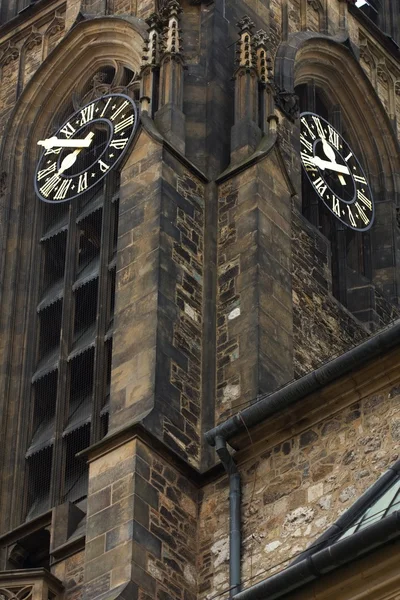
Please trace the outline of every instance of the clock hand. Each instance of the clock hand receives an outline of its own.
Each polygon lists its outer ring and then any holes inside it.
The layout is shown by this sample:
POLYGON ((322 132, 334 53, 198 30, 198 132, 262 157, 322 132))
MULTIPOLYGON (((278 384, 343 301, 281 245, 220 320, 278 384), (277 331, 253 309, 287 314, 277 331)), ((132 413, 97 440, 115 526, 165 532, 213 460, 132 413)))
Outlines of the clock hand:
MULTIPOLYGON (((323 138, 321 138, 322 143, 324 152, 327 157, 332 163, 336 163, 336 156, 335 152, 328 142, 323 138)), ((342 175, 338 174, 338 177, 341 184, 345 186, 346 182, 342 175)))
MULTIPOLYGON (((63 159, 61 163, 60 167, 58 171, 58 175, 62 173, 68 169, 73 166, 73 165, 76 161, 78 154, 81 152, 82 148, 79 148, 74 151, 66 155, 63 159)), ((89 141, 89 144, 90 143, 95 134, 93 133, 95 132, 90 132, 84 139, 85 141, 89 141)))
POLYGON ((311 163, 312 162, 322 170, 326 169, 330 170, 335 171, 339 173, 350 175, 350 173, 349 169, 345 165, 341 165, 334 162, 325 161, 317 156, 310 158, 311 163))
POLYGON ((44 140, 38 140, 37 145, 43 146, 46 150, 50 149, 54 147, 63 147, 70 148, 68 147, 77 148, 84 148, 89 147, 91 143, 91 139, 86 138, 82 139, 73 138, 71 139, 61 139, 54 136, 44 140))

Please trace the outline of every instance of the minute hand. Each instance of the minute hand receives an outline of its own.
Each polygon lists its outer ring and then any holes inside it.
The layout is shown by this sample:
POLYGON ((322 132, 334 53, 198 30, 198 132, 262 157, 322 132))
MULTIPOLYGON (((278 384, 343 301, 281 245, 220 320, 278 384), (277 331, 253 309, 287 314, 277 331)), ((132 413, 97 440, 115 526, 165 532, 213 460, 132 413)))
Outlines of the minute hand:
POLYGON ((349 175, 350 173, 349 169, 345 165, 341 165, 333 162, 327 161, 324 160, 316 156, 315 157, 310 159, 311 163, 312 162, 322 170, 326 169, 345 174, 349 175))
POLYGON ((46 150, 50 149, 54 147, 77 148, 84 148, 89 147, 91 143, 91 139, 78 139, 74 138, 70 139, 61 139, 54 136, 44 140, 38 140, 37 145, 43 146, 46 150))

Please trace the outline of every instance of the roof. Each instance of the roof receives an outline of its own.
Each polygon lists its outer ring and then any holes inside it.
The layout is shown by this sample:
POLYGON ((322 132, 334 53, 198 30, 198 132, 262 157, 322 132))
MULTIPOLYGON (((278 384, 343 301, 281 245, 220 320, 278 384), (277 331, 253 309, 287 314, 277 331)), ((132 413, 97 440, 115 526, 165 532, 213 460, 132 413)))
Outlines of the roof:
POLYGON ((235 436, 258 425, 273 415, 298 402, 310 394, 319 391, 329 384, 361 367, 371 360, 383 355, 399 345, 400 335, 400 318, 388 326, 338 357, 329 361, 313 371, 275 391, 258 399, 257 401, 207 432, 205 435, 207 442, 214 447, 218 437, 230 442, 235 436))
POLYGON ((400 460, 398 460, 321 536, 288 567, 279 573, 235 595, 235 600, 277 600, 335 570, 381 547, 389 542, 400 538, 400 478, 400 460))

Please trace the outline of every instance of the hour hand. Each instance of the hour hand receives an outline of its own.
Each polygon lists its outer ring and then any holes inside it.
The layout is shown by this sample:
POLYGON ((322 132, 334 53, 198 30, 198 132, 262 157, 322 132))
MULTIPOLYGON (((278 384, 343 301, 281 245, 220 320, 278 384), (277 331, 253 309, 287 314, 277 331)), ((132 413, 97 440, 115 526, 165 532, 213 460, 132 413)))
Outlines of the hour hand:
POLYGON ((322 159, 317 156, 309 160, 312 162, 322 170, 326 169, 334 171, 338 173, 350 175, 350 172, 347 166, 338 164, 334 162, 326 161, 322 159))
POLYGON ((92 139, 87 137, 83 139, 71 138, 73 139, 61 139, 54 136, 47 139, 38 141, 37 144, 43 146, 47 150, 48 150, 54 147, 61 148, 86 148, 90 146, 92 139))

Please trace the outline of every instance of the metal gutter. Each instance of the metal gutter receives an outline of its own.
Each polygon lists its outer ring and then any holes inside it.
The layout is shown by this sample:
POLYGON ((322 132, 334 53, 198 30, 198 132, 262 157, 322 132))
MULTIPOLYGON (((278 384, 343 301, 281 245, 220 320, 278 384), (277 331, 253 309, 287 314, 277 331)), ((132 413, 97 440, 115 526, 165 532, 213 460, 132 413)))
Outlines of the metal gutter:
POLYGON ((227 441, 236 435, 258 424, 274 414, 298 402, 306 396, 319 390, 369 361, 379 356, 400 344, 400 319, 391 325, 350 350, 342 355, 326 363, 314 371, 263 398, 206 433, 205 437, 210 445, 215 446, 216 438, 220 437, 227 441))
POLYGON ((397 510, 389 516, 350 536, 321 550, 271 577, 237 594, 234 600, 277 600, 298 589, 345 565, 354 560, 362 557, 389 542, 400 538, 400 514, 397 510))
POLYGON ((229 512, 230 516, 229 545, 229 572, 230 598, 237 595, 240 591, 241 587, 241 483, 240 474, 234 461, 232 456, 228 451, 225 440, 220 437, 216 439, 216 451, 229 477, 229 512))

